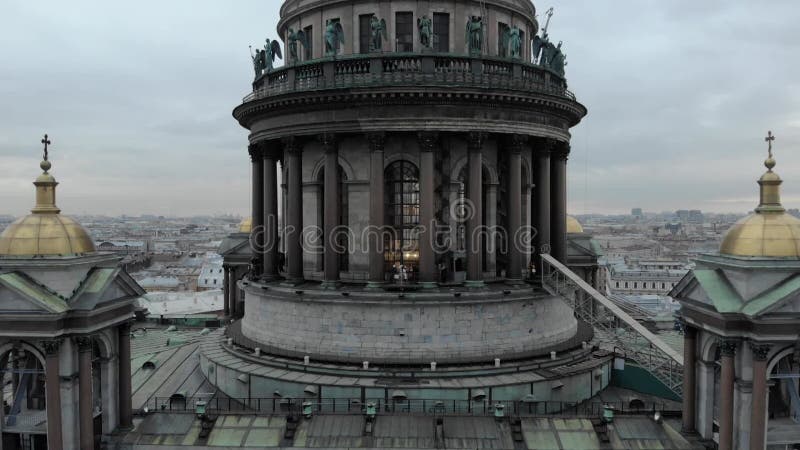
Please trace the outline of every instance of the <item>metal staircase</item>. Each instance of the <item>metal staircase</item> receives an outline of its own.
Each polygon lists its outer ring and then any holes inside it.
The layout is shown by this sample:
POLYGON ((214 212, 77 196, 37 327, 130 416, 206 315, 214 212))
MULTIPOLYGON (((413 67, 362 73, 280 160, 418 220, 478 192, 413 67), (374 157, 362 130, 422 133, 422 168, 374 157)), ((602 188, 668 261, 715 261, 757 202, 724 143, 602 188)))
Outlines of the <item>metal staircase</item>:
POLYGON ((604 349, 618 353, 645 369, 677 395, 682 397, 683 359, 682 355, 668 345, 634 319, 617 304, 600 293, 556 259, 549 254, 541 255, 541 268, 540 272, 542 285, 549 292, 560 297, 574 309, 576 317, 592 325, 595 330, 596 338, 604 349))

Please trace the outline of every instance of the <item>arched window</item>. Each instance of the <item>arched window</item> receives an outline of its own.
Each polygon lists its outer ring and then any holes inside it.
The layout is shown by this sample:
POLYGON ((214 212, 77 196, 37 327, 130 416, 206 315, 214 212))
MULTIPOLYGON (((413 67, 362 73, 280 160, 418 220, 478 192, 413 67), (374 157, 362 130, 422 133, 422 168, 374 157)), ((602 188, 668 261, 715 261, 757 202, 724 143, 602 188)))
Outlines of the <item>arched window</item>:
POLYGON ((404 279, 411 279, 416 272, 419 260, 419 238, 418 234, 419 216, 419 170, 413 163, 403 160, 391 163, 385 172, 386 218, 386 224, 389 229, 389 235, 385 239, 385 259, 387 271, 398 276, 395 280, 404 279), (406 267, 406 276, 403 276, 402 267, 406 267))

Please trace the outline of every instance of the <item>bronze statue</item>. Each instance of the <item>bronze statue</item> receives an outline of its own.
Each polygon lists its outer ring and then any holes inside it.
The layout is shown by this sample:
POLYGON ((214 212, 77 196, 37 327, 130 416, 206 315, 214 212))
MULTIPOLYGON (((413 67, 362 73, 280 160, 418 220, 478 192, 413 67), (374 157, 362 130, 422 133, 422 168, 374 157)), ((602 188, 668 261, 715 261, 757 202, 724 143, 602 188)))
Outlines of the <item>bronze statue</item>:
POLYGON ((521 38, 521 30, 517 27, 512 27, 507 29, 505 38, 506 44, 506 51, 508 52, 507 56, 509 56, 513 59, 520 59, 521 55, 521 49, 522 45, 521 38))
POLYGON ((306 33, 302 30, 294 31, 292 27, 288 27, 288 33, 287 40, 288 42, 289 58, 291 62, 295 62, 299 59, 298 56, 298 52, 297 43, 298 41, 302 44, 304 48, 308 48, 308 43, 306 33))
POLYGON ((544 48, 550 45, 548 33, 548 29, 551 18, 554 13, 554 9, 552 7, 546 11, 547 19, 545 25, 542 29, 542 33, 541 37, 537 35, 532 39, 532 59, 535 64, 546 65, 542 63, 543 59, 540 54, 544 48))
POLYGON ((565 75, 565 67, 567 64, 566 59, 566 55, 561 51, 562 41, 559 41, 558 45, 553 51, 551 59, 549 63, 549 67, 560 76, 563 78, 565 75))
POLYGON ((383 19, 378 19, 376 15, 372 14, 370 21, 371 34, 370 47, 369 52, 378 52, 382 51, 382 43, 384 39, 387 39, 387 30, 386 21, 383 19))
POLYGON ((277 40, 266 39, 264 49, 264 54, 265 68, 267 72, 273 70, 273 64, 276 58, 283 58, 281 51, 280 44, 277 40))
POLYGON ((479 16, 471 16, 466 25, 466 40, 468 44, 469 55, 479 55, 482 53, 483 37, 483 27, 482 18, 479 16))
POLYGON ((339 20, 332 20, 334 19, 326 21, 325 42, 325 54, 329 56, 333 56, 337 54, 340 46, 345 43, 344 32, 343 28, 339 20))
POLYGON ((250 46, 251 57, 255 73, 255 77, 257 78, 261 76, 266 66, 266 59, 264 50, 257 50, 253 55, 252 46, 250 46))
POLYGON ((426 14, 422 18, 418 18, 418 22, 417 20, 421 46, 428 48, 432 47, 433 41, 432 43, 433 32, 432 25, 432 21, 426 14))

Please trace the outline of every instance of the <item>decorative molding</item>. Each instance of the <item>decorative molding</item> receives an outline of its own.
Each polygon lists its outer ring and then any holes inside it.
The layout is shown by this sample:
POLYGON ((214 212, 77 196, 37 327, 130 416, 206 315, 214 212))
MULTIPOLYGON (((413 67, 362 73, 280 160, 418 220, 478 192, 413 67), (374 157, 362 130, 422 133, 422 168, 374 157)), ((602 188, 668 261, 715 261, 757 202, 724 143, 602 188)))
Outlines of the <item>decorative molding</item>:
POLYGON ((418 132, 417 136, 420 147, 420 152, 432 152, 436 150, 438 146, 439 133, 435 131, 422 131, 418 132))
POLYGON ((512 153, 521 153, 526 147, 529 141, 529 136, 521 134, 512 134, 508 140, 508 147, 512 153))
POLYGON ((384 151, 385 144, 386 134, 385 132, 369 132, 365 134, 368 141, 370 150, 372 152, 380 151, 384 151))
POLYGON ((302 154, 303 147, 301 144, 300 139, 294 136, 288 136, 281 139, 281 142, 283 146, 284 152, 298 155, 302 154))
POLYGON ((39 343, 43 349, 46 356, 57 356, 59 352, 62 339, 54 339, 50 340, 44 340, 39 343))
POLYGON ((727 339, 719 339, 718 346, 720 349, 721 356, 734 357, 736 353, 737 348, 739 344, 739 340, 727 339))
POLYGON ((92 337, 89 335, 85 335, 83 336, 77 336, 73 338, 78 347, 78 352, 86 352, 92 350, 92 337))
POLYGON ((569 156, 571 148, 569 142, 557 141, 551 149, 551 153, 555 158, 560 159, 567 160, 569 156))
POLYGON ((253 163, 258 162, 261 158, 261 153, 263 148, 261 143, 252 143, 248 145, 248 152, 253 163))
POLYGON ((751 341, 749 344, 755 361, 766 361, 772 346, 769 344, 760 343, 751 341))
POLYGON ((319 141, 322 146, 324 153, 329 153, 338 151, 338 147, 335 133, 322 133, 317 136, 317 140, 319 141))
POLYGON ((468 148, 470 152, 474 152, 481 151, 486 137, 486 133, 478 131, 470 131, 467 136, 468 148))

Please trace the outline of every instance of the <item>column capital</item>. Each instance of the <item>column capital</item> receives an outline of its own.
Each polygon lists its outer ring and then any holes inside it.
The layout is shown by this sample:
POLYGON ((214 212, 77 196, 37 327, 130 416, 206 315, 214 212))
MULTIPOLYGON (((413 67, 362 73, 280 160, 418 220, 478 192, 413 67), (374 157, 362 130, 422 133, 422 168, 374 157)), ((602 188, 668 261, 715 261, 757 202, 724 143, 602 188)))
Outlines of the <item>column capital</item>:
POLYGON ((688 339, 696 339, 698 331, 695 327, 688 324, 682 319, 680 319, 683 326, 684 333, 684 337, 688 339))
POLYGON ((438 143, 439 133, 435 131, 422 131, 418 132, 417 136, 420 147, 420 151, 425 152, 432 152, 436 150, 438 143))
POLYGON ((753 359, 756 361, 766 361, 770 350, 773 345, 751 341, 748 343, 753 354, 753 359))
POLYGON ((372 152, 380 151, 384 151, 385 141, 386 137, 386 133, 381 131, 376 132, 372 132, 366 133, 366 137, 368 141, 370 150, 372 152))
POLYGON ((325 153, 332 152, 338 150, 337 143, 336 135, 333 133, 322 133, 317 136, 318 143, 319 141, 322 146, 325 153))
POLYGON ((525 148, 529 141, 529 136, 522 134, 512 134, 508 139, 508 147, 512 153, 521 153, 524 148, 525 148))
POLYGON ((292 136, 281 138, 281 142, 286 153, 294 154, 298 154, 302 153, 302 146, 299 138, 292 136))
POLYGON ((482 150, 483 144, 486 138, 486 132, 480 132, 472 131, 468 133, 467 139, 469 151, 473 152, 482 150))
POLYGON ((731 357, 735 356, 737 348, 739 344, 739 341, 734 339, 720 339, 718 342, 719 349, 720 347, 721 356, 726 356, 731 357))
POLYGON ((40 344, 44 350, 45 356, 53 356, 58 355, 62 341, 62 339, 55 339, 45 340, 41 341, 40 344))
POLYGON ((555 157, 561 159, 567 160, 570 153, 571 148, 570 143, 561 141, 556 141, 551 148, 550 153, 555 157))
POLYGON ((79 352, 84 352, 92 350, 92 337, 89 335, 84 335, 80 336, 73 337, 74 342, 77 344, 79 352))
POLYGON ((250 156, 252 162, 256 162, 261 159, 264 149, 264 142, 255 142, 248 145, 248 152, 250 156))
POLYGON ((132 321, 128 320, 125 320, 127 321, 121 323, 118 327, 119 333, 124 335, 127 334, 129 335, 131 333, 132 325, 132 321))

